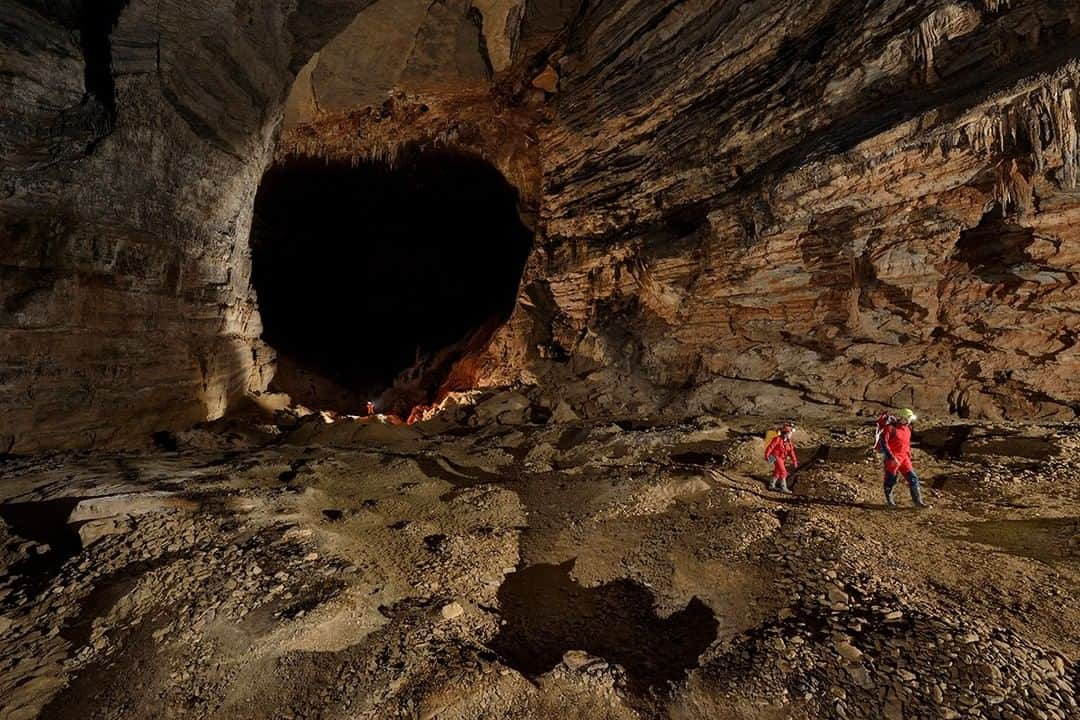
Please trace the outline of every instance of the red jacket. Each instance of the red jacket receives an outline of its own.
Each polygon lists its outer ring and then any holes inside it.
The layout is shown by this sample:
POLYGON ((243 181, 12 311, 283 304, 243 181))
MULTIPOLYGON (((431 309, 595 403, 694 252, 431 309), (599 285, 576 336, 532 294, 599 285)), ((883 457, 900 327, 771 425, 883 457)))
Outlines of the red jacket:
POLYGON ((909 425, 895 424, 890 424, 884 428, 882 439, 890 455, 897 460, 905 459, 910 457, 911 445, 911 429, 909 425))
POLYGON ((794 465, 798 465, 798 461, 794 447, 790 440, 785 440, 782 435, 776 435, 766 448, 765 453, 766 458, 773 457, 778 460, 785 461, 790 459, 794 465))

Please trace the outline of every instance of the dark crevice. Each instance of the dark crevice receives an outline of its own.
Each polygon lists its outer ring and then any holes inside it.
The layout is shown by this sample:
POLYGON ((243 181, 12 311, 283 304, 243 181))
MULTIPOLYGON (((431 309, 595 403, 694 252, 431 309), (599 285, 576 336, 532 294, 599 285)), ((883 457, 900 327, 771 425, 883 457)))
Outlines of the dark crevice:
POLYGON ((974 429, 971 425, 955 425, 935 428, 914 432, 913 437, 914 445, 940 459, 958 459, 964 456, 965 447, 974 429))
POLYGON ((961 233, 953 258, 967 265, 973 273, 985 282, 1012 289, 1023 281, 1014 273, 1012 269, 1032 261, 1027 251, 1034 240, 1034 230, 1019 225, 1005 217, 1000 206, 995 205, 982 219, 977 226, 961 233))
POLYGON ((18 577, 20 581, 16 585, 27 596, 34 597, 47 588, 50 580, 63 564, 82 550, 78 524, 69 523, 68 519, 83 497, 64 497, 59 499, 4 504, 0 504, 0 519, 9 526, 11 532, 23 539, 38 543, 28 556, 17 562, 9 570, 9 577, 18 577))
POLYGON ((116 120, 116 90, 112 67, 111 34, 129 0, 84 0, 79 16, 79 28, 81 45, 85 66, 85 91, 102 106, 111 125, 116 120))
POLYGON ((494 67, 491 61, 489 51, 483 30, 484 18, 482 13, 478 8, 472 7, 468 12, 467 18, 476 26, 478 41, 478 50, 485 68, 485 75, 489 80, 494 74, 494 67))
POLYGON ((168 452, 177 452, 179 449, 179 440, 176 434, 170 431, 158 431, 153 433, 151 437, 155 447, 168 452))

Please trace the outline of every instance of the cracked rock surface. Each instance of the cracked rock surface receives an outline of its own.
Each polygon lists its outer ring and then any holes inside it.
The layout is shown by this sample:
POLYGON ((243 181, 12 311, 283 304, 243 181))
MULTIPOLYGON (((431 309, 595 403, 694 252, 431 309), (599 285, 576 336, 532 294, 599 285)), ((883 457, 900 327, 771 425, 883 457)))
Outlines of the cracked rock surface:
POLYGON ((820 413, 883 404, 916 406, 966 417, 1071 419, 1080 399, 1070 378, 1077 365, 1077 163, 1078 9, 1067 2, 663 2, 590 3, 562 60, 555 118, 539 127, 544 174, 540 246, 527 274, 520 311, 492 352, 490 378, 506 378, 522 367, 588 414, 600 415, 622 405, 688 411, 820 413))

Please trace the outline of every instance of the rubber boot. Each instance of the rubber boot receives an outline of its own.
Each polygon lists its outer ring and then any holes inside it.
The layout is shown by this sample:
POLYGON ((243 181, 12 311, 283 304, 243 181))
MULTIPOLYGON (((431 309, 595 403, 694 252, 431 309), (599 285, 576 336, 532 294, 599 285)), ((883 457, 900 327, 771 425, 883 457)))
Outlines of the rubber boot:
POLYGON ((895 509, 896 505, 893 493, 895 487, 895 483, 890 485, 887 480, 884 487, 885 500, 887 507, 895 509))
POLYGON ((786 479, 782 479, 779 483, 779 492, 787 494, 791 494, 793 492, 788 488, 786 479))
POLYGON ((777 479, 773 478, 769 481, 768 490, 774 492, 778 490, 777 479))
POLYGON ((916 481, 910 483, 910 491, 913 504, 919 508, 928 508, 931 506, 922 499, 921 487, 917 479, 916 481))

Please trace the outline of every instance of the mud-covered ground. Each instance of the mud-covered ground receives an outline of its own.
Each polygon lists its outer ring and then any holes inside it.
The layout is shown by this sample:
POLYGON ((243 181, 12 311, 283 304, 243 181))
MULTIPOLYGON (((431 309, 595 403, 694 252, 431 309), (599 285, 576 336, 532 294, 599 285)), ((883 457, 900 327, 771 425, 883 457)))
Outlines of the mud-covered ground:
POLYGON ((6 458, 0 469, 0 718, 655 718, 1077 718, 1077 655, 1080 645, 1080 426, 1028 424, 923 424, 915 460, 934 508, 913 510, 901 486, 899 510, 885 510, 871 424, 849 419, 797 431, 803 466, 791 497, 766 491, 760 422, 706 418, 673 427, 645 421, 555 422, 517 395, 503 393, 412 428, 346 420, 325 424, 313 415, 293 429, 238 421, 158 439, 159 447, 136 453, 95 453, 6 458))

